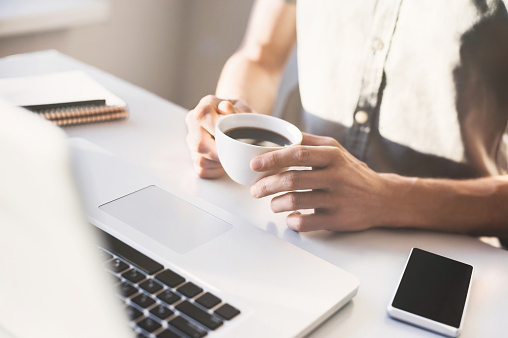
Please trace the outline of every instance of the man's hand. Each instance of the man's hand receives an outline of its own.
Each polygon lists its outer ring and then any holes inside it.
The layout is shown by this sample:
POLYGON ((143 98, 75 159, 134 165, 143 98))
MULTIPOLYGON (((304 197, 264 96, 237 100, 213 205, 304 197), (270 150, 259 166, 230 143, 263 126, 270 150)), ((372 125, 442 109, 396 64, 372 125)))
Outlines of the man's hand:
POLYGON ((255 198, 259 198, 279 193, 284 193, 272 198, 271 207, 274 212, 282 212, 291 211, 287 218, 287 226, 296 231, 310 231, 324 229, 330 230, 349 231, 361 230, 375 226, 382 225, 383 220, 382 216, 386 209, 386 183, 382 176, 369 169, 365 164, 354 157, 348 152, 334 139, 305 134, 301 146, 294 146, 260 155, 251 161, 251 168, 256 171, 268 171, 297 166, 311 167, 313 170, 291 170, 261 179, 251 187, 251 193, 255 198), (313 209, 315 213, 303 214, 297 210, 313 209))
POLYGON ((252 109, 239 100, 224 100, 212 95, 208 95, 200 100, 198 104, 193 110, 189 111, 186 117, 186 123, 188 132, 187 137, 187 143, 193 160, 195 172, 202 178, 217 178, 221 176, 225 173, 219 161, 214 138, 215 132, 215 124, 221 115, 225 115, 244 112, 252 112, 252 109))

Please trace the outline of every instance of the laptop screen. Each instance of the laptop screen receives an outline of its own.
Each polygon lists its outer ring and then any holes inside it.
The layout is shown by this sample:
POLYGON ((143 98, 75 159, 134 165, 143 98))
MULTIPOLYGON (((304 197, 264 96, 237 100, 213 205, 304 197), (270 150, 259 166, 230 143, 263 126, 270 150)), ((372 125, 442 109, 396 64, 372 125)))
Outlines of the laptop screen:
POLYGON ((0 157, 2 161, 0 168, 0 267, 5 278, 0 278, 0 332, 16 337, 127 337, 133 335, 125 323, 126 315, 114 297, 113 285, 109 283, 96 251, 96 240, 91 229, 85 222, 74 184, 64 132, 48 122, 29 112, 0 100, 0 157))

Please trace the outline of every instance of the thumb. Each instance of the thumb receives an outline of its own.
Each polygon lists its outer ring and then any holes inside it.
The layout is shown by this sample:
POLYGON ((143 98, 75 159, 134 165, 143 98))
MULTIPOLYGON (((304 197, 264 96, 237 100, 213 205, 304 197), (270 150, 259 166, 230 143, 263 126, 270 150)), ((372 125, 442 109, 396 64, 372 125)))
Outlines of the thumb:
POLYGON ((235 108, 231 102, 226 100, 222 100, 218 105, 219 114, 228 115, 236 113, 236 109, 235 108))

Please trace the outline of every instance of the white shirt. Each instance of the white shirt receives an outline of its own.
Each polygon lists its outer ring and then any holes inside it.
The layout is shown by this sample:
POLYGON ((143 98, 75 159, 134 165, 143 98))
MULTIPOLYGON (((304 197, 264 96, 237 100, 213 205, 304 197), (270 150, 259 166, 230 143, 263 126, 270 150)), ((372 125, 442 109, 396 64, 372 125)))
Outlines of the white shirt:
POLYGON ((504 1, 424 0, 297 0, 298 67, 300 90, 304 112, 302 124, 304 129, 313 133, 335 137, 354 155, 378 172, 393 172, 408 176, 461 178, 503 174, 507 172, 508 70, 508 15, 504 1))

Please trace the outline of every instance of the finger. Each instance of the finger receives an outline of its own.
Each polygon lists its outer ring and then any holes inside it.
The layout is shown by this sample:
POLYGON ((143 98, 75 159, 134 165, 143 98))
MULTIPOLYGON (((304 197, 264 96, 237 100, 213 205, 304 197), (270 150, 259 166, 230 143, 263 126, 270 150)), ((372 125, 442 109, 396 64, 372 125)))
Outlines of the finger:
POLYGON ((332 161, 337 155, 335 152, 340 148, 330 147, 302 146, 298 145, 283 148, 283 149, 270 152, 258 156, 251 160, 250 165, 252 170, 260 172, 276 170, 294 166, 313 167, 325 167, 332 163, 332 161))
POLYGON ((200 178, 211 179, 222 177, 225 173, 224 169, 222 167, 216 168, 207 168, 195 167, 195 171, 196 173, 200 178))
POLYGON ((189 112, 187 122, 192 125, 199 125, 212 135, 215 135, 215 125, 220 116, 218 105, 224 100, 218 98, 213 95, 208 95, 203 97, 195 108, 189 112))
POLYGON ((335 139, 331 137, 318 136, 316 135, 306 133, 302 133, 303 138, 302 139, 302 145, 321 146, 329 146, 340 147, 340 146, 339 142, 335 139))
MULTIPOLYGON (((221 116, 244 112, 250 112, 250 110, 247 106, 241 105, 238 106, 227 100, 221 100, 217 105, 216 111, 213 104, 209 106, 206 106, 202 112, 203 115, 200 119, 202 127, 208 132, 212 135, 215 135, 215 127, 218 120, 221 116)), ((216 100, 213 100, 214 105, 216 100)))
POLYGON ((305 209, 309 209, 324 208, 329 207, 330 199, 328 193, 321 191, 307 191, 305 192, 292 192, 281 195, 273 198, 271 202, 271 207, 272 211, 276 213, 289 211, 293 211, 305 209))
POLYGON ((295 231, 300 232, 306 232, 320 230, 327 230, 332 221, 328 215, 321 213, 303 214, 297 211, 288 215, 286 219, 286 223, 289 228, 295 231))
POLYGON ((203 129, 211 135, 215 137, 215 128, 217 120, 223 115, 218 113, 218 108, 209 106, 207 106, 196 114, 196 120, 203 129))
POLYGON ((202 178, 216 178, 221 176, 225 174, 225 172, 220 162, 211 160, 197 154, 193 154, 193 162, 194 170, 197 175, 202 178))
POLYGON ((222 167, 221 163, 217 161, 211 160, 196 153, 193 157, 193 162, 196 167, 199 167, 205 169, 213 169, 222 167))
POLYGON ((230 101, 224 100, 218 104, 218 112, 224 115, 228 115, 232 114, 237 113, 237 110, 236 110, 234 105, 230 101))
POLYGON ((325 189, 330 184, 323 173, 316 170, 290 170, 282 173, 265 177, 261 179, 253 185, 251 187, 250 192, 253 197, 260 198, 281 192, 299 190, 311 190, 325 189))
POLYGON ((212 128, 213 118, 209 115, 218 115, 218 113, 212 113, 210 107, 198 107, 188 112, 185 118, 185 122, 187 127, 188 134, 192 135, 193 137, 198 139, 205 137, 200 134, 205 134, 214 135, 215 130, 214 125, 212 128))
POLYGON ((189 133, 187 136, 187 144, 192 156, 195 157, 195 154, 206 158, 213 161, 220 161, 217 153, 216 144, 214 139, 209 133, 202 129, 200 129, 200 132, 189 133))

